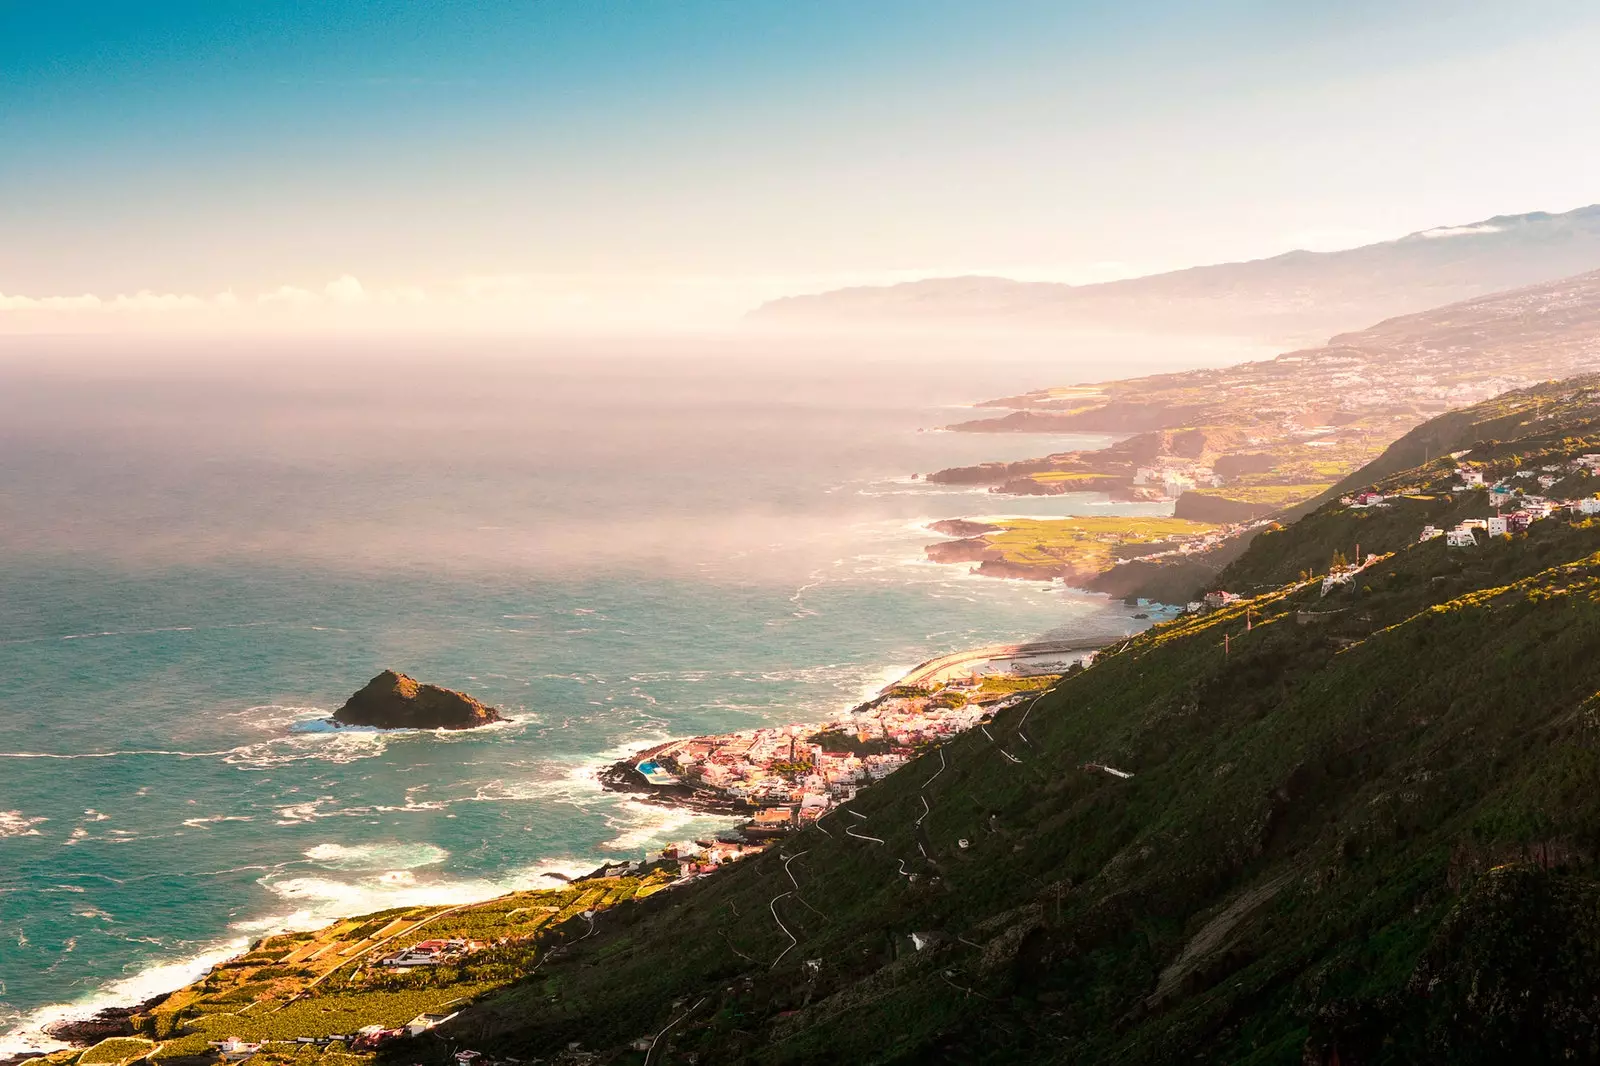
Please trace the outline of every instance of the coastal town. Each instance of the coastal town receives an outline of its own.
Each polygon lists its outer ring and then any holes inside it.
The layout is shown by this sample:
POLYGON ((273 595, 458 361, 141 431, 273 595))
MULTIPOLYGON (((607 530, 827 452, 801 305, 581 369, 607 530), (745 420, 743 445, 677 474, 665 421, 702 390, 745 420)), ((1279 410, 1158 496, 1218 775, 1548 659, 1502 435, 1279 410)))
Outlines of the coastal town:
POLYGON ((978 671, 929 683, 896 685, 840 717, 818 724, 775 727, 668 741, 617 765, 604 780, 608 788, 646 793, 661 802, 749 816, 744 825, 718 833, 716 840, 686 841, 667 846, 661 857, 677 861, 680 878, 703 876, 721 865, 763 850, 782 834, 815 823, 834 808, 854 798, 859 788, 888 776, 927 749, 969 729, 981 727, 1001 711, 1038 695, 1060 676, 1060 672, 1028 672, 1024 665, 1015 673, 985 673, 978 671))

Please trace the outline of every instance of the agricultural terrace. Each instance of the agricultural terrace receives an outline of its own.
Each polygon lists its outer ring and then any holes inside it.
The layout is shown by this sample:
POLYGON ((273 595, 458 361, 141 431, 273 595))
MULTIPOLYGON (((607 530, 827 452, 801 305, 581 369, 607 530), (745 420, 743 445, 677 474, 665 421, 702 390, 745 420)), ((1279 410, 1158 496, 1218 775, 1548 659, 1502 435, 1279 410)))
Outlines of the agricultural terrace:
POLYGON ((265 1044, 256 1062, 314 1058, 324 1066, 371 1062, 373 1055, 349 1051, 348 1040, 366 1026, 398 1027, 423 1014, 447 1014, 526 975, 563 944, 586 936, 603 918, 597 913, 626 900, 648 896, 666 886, 672 878, 663 871, 643 876, 587 879, 557 889, 520 892, 472 905, 408 907, 342 920, 316 931, 280 934, 257 941, 248 952, 220 964, 199 981, 176 992, 133 1021, 140 1037, 108 1039, 88 1049, 75 1049, 47 1055, 48 1066, 124 1066, 141 1058, 153 1063, 214 1062, 218 1058, 211 1044, 233 1036, 265 1044), (429 939, 475 941, 480 948, 437 965, 401 969, 379 961, 429 939), (295 1043, 309 1037, 324 1041, 314 1046, 295 1043))

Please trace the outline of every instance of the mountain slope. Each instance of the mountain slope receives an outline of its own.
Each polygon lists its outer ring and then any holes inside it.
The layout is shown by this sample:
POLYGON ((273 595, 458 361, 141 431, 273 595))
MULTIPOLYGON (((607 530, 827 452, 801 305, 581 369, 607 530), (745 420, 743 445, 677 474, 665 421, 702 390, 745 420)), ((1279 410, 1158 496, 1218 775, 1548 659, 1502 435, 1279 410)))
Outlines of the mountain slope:
MULTIPOLYGON (((1592 374, 1517 390, 1428 421, 1397 440, 1379 457, 1343 480, 1321 499, 1303 509, 1305 513, 1286 531, 1265 530, 1255 536, 1249 551, 1222 571, 1214 583, 1224 588, 1245 590, 1280 585, 1306 570, 1321 572, 1336 551, 1345 554, 1396 551, 1411 545, 1424 524, 1443 529, 1461 520, 1496 512, 1484 490, 1463 492, 1455 473, 1461 464, 1480 470, 1487 481, 1516 477, 1518 471, 1533 475, 1540 466, 1563 463, 1573 456, 1600 450, 1600 426, 1595 425, 1594 410, 1600 402, 1600 375, 1592 374), (1390 497, 1382 508, 1352 507, 1339 501, 1361 490, 1376 490, 1390 497)), ((1568 496, 1593 495, 1600 487, 1600 479, 1583 472, 1563 476, 1557 487, 1568 496)))
POLYGON ((1282 338, 1318 337, 1380 319, 1600 268, 1600 204, 1559 214, 1537 213, 1497 217, 1462 226, 1439 227, 1390 241, 1337 252, 1294 251, 1266 259, 1206 266, 1114 282, 1080 286, 985 277, 941 278, 883 287, 859 287, 771 301, 751 313, 751 320, 776 324, 880 324, 924 326, 964 322, 996 326, 1130 329, 1141 333, 1166 330, 1282 338))
MULTIPOLYGON (((641 1062, 634 1040, 655 1041, 650 1061, 746 1062, 1403 1063, 1589 1060, 1600 1054, 1600 879, 1600 789, 1600 526, 1554 517, 1470 552, 1410 543, 1324 598, 1317 582, 1291 582, 1246 602, 1151 629, 1040 697, 929 753, 778 849, 697 884, 610 912, 595 934, 525 983, 464 1013, 451 1035, 470 1046, 521 1055, 559 1055, 574 1040, 606 1062, 641 1062)), ((1503 464, 1553 456, 1537 395, 1506 399, 1501 417, 1522 411, 1535 432, 1485 447, 1503 464)), ((1574 449, 1600 434, 1600 402, 1590 381, 1570 387, 1559 430, 1574 449)), ((1294 525, 1273 537, 1321 536, 1294 525)))

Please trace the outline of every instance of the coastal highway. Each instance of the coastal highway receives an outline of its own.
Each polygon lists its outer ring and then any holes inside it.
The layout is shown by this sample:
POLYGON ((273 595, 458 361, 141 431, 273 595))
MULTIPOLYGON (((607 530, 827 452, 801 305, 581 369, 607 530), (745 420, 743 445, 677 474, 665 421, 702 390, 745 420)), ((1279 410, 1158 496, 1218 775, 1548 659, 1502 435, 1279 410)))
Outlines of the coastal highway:
POLYGON ((895 684, 916 685, 946 680, 967 672, 974 666, 991 662, 1028 660, 1098 650, 1111 641, 1104 639, 1076 639, 1033 642, 1007 645, 998 645, 966 650, 935 658, 920 664, 895 684))

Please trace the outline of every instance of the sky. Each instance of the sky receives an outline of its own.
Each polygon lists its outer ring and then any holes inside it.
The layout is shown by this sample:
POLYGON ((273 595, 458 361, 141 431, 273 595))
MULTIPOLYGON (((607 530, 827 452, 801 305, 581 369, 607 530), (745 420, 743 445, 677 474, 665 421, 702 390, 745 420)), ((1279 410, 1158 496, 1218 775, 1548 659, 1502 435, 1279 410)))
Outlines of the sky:
POLYGON ((560 327, 580 323, 705 325, 729 321, 767 298, 843 286, 975 273, 1080 283, 1305 248, 1331 250, 1506 213, 1569 209, 1599 200, 1600 7, 1591 2, 1128 0, 1118 3, 915 0, 555 0, 416 2, 183 0, 38 4, 0 0, 0 330, 275 324, 560 327))

